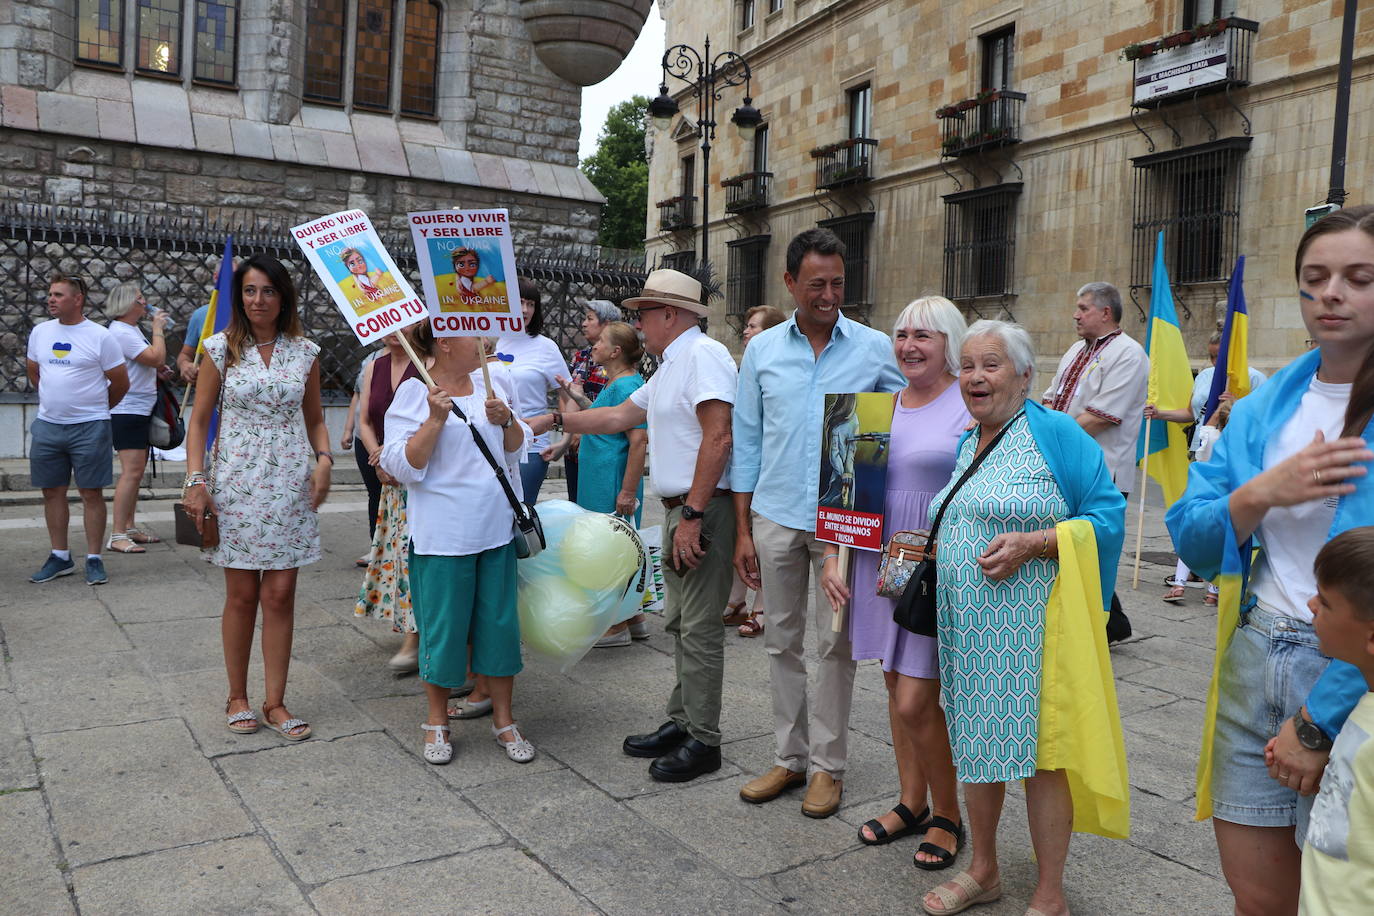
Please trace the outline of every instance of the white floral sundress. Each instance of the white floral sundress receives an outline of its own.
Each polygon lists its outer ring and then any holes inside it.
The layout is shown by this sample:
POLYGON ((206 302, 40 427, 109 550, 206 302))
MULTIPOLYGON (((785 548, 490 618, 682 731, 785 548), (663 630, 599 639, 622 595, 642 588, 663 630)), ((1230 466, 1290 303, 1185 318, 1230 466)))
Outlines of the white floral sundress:
POLYGON ((295 568, 318 561, 320 554, 318 518, 310 503, 310 448, 301 407, 307 380, 319 350, 318 345, 301 337, 281 337, 272 350, 270 367, 264 363, 257 347, 249 346, 241 359, 225 373, 226 337, 221 332, 205 340, 205 351, 222 375, 223 395, 217 450, 212 460, 211 491, 219 522, 220 544, 208 553, 208 560, 216 566, 239 569, 274 570, 295 568))

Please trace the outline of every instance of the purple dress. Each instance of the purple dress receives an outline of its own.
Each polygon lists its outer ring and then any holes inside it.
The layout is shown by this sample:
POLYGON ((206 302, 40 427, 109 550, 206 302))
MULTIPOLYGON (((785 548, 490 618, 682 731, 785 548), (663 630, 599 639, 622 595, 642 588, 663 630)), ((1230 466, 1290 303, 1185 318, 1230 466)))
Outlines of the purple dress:
MULTIPOLYGON (((955 464, 957 443, 971 419, 956 382, 925 407, 905 408, 898 403, 894 410, 887 470, 884 540, 896 531, 929 529, 928 511, 932 498, 948 483, 955 464)), ((877 570, 881 553, 855 550, 851 586, 853 594, 848 622, 854 660, 881 659, 883 670, 917 678, 938 679, 937 639, 911 634, 892 621, 894 600, 876 595, 877 570)))

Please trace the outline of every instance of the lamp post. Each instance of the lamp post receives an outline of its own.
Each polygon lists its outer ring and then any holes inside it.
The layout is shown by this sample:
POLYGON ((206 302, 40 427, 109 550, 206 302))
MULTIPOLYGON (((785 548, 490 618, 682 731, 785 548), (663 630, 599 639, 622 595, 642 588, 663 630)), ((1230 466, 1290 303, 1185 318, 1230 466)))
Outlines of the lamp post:
POLYGON ((717 124, 715 117, 715 103, 721 99, 721 88, 745 85, 744 104, 733 112, 731 121, 746 142, 752 139, 762 119, 760 112, 753 107, 750 95, 751 69, 743 57, 732 51, 721 52, 712 58, 708 36, 702 53, 687 44, 678 44, 666 49, 662 61, 663 76, 659 95, 650 102, 647 110, 659 130, 666 129, 679 111, 678 103, 668 93, 668 79, 669 75, 691 86, 697 100, 697 127, 702 139, 701 252, 700 259, 703 263, 709 259, 708 233, 710 154, 717 124))

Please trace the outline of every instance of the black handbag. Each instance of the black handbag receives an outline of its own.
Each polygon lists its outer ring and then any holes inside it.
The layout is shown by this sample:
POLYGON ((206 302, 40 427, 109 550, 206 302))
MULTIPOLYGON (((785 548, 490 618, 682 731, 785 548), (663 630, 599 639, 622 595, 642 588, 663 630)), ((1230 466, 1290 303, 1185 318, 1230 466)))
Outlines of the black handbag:
POLYGON ((541 522, 533 505, 522 503, 514 493, 504 469, 492 454, 484 439, 454 401, 451 412, 467 425, 479 450, 495 473, 513 510, 519 536, 514 539, 518 559, 526 559, 538 555, 547 545, 541 522))
POLYGON ((1022 413, 1018 414, 1005 424, 983 452, 976 457, 948 493, 933 523, 920 560, 913 568, 906 588, 894 606, 893 621, 903 628, 917 635, 935 637, 937 633, 936 608, 936 539, 939 527, 945 512, 957 493, 1001 440, 1012 424, 1022 413))

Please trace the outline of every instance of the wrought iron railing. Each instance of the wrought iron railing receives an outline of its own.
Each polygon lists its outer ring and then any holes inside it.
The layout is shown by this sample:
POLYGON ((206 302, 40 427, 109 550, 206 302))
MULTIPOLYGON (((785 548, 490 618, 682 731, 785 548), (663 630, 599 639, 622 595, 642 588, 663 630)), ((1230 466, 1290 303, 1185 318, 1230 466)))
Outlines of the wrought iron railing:
MULTIPOLYGON (((189 314, 207 301, 226 236, 232 234, 236 258, 264 252, 282 260, 296 280, 302 320, 308 336, 321 346, 322 385, 328 396, 348 395, 364 352, 283 224, 235 225, 60 207, 13 205, 0 208, 0 321, 0 398, 30 398, 24 362, 27 336, 35 324, 48 318, 46 307, 47 278, 54 269, 81 276, 93 285, 86 314, 97 318, 106 292, 125 279, 138 279, 149 302, 171 312, 177 328, 168 336, 169 358, 180 350, 189 314)), ((542 294, 545 333, 568 355, 585 343, 579 333, 587 298, 602 298, 618 302, 641 291, 646 274, 641 263, 605 261, 569 253, 516 252, 519 275, 536 283, 542 294)), ((380 236, 402 272, 420 289, 410 236, 406 232, 382 231, 380 236)))
POLYGON ((693 214, 696 197, 683 195, 661 201, 656 204, 659 211, 659 226, 661 231, 672 231, 692 228, 695 224, 693 214))
POLYGON ((1023 109, 1027 97, 1025 93, 1004 89, 986 91, 973 98, 939 108, 935 114, 941 125, 941 156, 946 157, 958 157, 1021 142, 1023 109))
POLYGON ((985 297, 1004 297, 1013 294, 1015 239, 1015 207, 1023 186, 1019 183, 1004 183, 945 195, 944 294, 958 303, 985 297))
POLYGON ((1126 46, 1121 54, 1133 63, 1133 107, 1149 108, 1212 92, 1224 91, 1249 85, 1254 42, 1259 28, 1259 22, 1233 17, 1226 17, 1163 38, 1126 46))
POLYGON ((725 210, 732 213, 741 213, 766 208, 770 203, 769 195, 773 173, 756 171, 741 174, 721 180, 721 185, 727 192, 725 210))
POLYGON ((869 138, 849 138, 830 145, 811 150, 810 154, 816 162, 816 187, 820 189, 831 189, 871 180, 873 176, 873 156, 879 141, 869 138))

